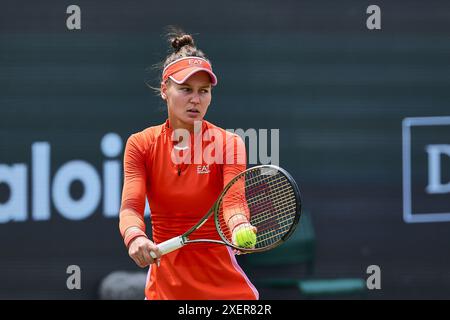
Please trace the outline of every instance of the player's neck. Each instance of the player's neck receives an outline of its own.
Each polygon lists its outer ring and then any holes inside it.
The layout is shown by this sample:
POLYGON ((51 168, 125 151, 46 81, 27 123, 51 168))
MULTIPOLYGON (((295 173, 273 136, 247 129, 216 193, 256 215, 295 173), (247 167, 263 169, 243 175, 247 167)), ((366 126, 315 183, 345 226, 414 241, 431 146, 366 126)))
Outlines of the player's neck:
POLYGON ((175 118, 169 116, 169 125, 172 130, 180 129, 184 129, 189 131, 190 133, 194 132, 194 125, 191 125, 183 122, 175 118))

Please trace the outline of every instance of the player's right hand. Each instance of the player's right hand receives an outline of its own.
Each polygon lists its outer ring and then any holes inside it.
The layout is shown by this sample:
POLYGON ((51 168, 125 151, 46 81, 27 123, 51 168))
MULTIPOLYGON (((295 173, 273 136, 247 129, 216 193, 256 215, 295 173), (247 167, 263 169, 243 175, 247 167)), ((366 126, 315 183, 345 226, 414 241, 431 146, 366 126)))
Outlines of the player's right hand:
POLYGON ((161 257, 161 253, 158 248, 157 245, 147 238, 143 236, 135 238, 130 244, 128 251, 129 255, 139 267, 144 268, 156 262, 159 266, 159 260, 161 257), (152 258, 149 252, 154 252, 156 259, 152 258))

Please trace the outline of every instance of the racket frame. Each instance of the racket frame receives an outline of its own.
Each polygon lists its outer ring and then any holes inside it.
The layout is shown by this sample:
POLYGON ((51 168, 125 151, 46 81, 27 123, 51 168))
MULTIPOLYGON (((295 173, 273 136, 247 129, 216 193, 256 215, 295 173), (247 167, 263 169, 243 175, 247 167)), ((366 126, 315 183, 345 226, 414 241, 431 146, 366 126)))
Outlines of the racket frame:
MULTIPOLYGON (((260 165, 249 168, 237 175, 225 186, 220 195, 211 208, 198 223, 181 235, 170 239, 157 245, 163 255, 180 248, 189 243, 210 243, 223 244, 245 253, 262 252, 269 250, 279 245, 287 240, 294 232, 299 222, 301 215, 302 202, 301 201, 301 195, 297 184, 291 175, 286 170, 274 165, 260 165), (285 176, 292 186, 296 201, 296 210, 294 219, 287 233, 275 242, 268 246, 261 248, 245 248, 239 247, 228 241, 226 237, 221 231, 219 219, 219 206, 223 197, 225 196, 227 191, 232 187, 237 180, 242 178, 248 170, 263 169, 268 169, 270 168, 280 172, 285 176), (214 215, 216 229, 219 235, 222 240, 202 239, 189 240, 189 235, 201 227, 214 213, 214 215)), ((150 252, 152 257, 156 258, 153 252, 150 252)))
POLYGON ((300 220, 302 204, 301 199, 301 195, 298 186, 296 182, 290 174, 285 170, 277 166, 273 165, 260 165, 249 168, 236 176, 229 182, 222 192, 218 199, 214 205, 214 212, 216 228, 224 244, 240 251, 246 253, 262 252, 267 251, 276 247, 287 240, 294 232, 300 220), (229 189, 234 185, 234 182, 241 178, 247 170, 262 169, 267 169, 269 168, 281 172, 287 179, 292 186, 295 197, 296 203, 296 210, 294 219, 288 231, 277 241, 268 246, 261 248, 246 248, 235 246, 233 243, 229 242, 225 235, 222 232, 220 227, 219 210, 219 205, 221 202, 221 200, 229 189))

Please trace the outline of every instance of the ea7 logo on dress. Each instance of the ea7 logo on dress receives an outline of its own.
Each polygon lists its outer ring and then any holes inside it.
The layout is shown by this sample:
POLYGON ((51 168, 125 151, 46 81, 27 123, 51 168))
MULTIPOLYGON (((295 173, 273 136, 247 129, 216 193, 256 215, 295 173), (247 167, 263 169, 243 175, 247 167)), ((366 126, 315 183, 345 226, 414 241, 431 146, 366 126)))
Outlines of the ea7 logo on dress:
POLYGON ((406 118, 403 121, 403 215, 404 221, 408 223, 427 222, 439 222, 450 221, 450 117, 428 117, 406 118))
POLYGON ((209 174, 210 172, 209 165, 198 165, 197 168, 197 173, 200 174, 209 174))

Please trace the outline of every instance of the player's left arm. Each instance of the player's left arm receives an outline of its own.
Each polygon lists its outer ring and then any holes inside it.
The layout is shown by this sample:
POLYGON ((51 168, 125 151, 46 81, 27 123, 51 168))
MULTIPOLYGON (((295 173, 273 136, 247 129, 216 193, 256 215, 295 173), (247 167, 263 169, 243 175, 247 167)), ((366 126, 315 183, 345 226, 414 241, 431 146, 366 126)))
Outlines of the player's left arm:
MULTIPOLYGON (((245 197, 245 181, 243 176, 242 180, 238 181, 232 186, 223 200, 223 208, 224 218, 232 235, 232 239, 234 244, 241 247, 253 247, 256 240, 256 228, 250 224, 250 212, 245 197)), ((245 145, 242 139, 238 135, 234 134, 230 136, 227 136, 225 150, 224 154, 225 162, 223 166, 223 178, 225 186, 237 175, 246 170, 246 154, 245 145)))

